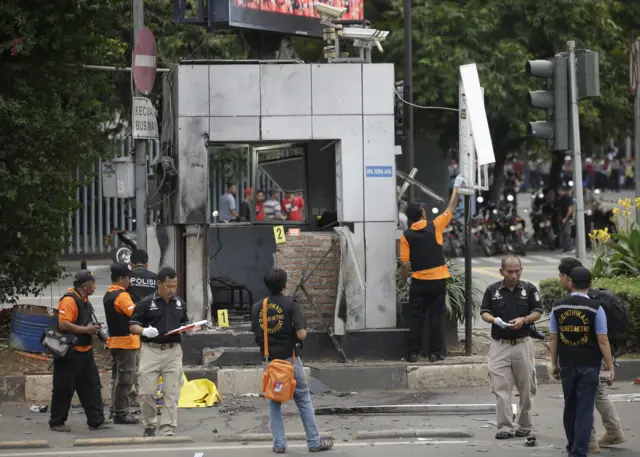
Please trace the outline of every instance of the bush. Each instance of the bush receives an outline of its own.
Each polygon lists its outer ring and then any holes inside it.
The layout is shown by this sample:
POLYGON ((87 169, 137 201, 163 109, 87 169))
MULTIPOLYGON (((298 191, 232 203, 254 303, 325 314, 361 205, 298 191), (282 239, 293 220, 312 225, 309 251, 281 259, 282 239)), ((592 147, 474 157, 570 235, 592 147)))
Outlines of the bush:
MULTIPOLYGON (((605 288, 610 290, 617 295, 627 304, 629 321, 628 324, 628 332, 630 341, 633 345, 637 345, 640 341, 640 283, 637 278, 617 277, 613 278, 599 278, 594 280, 593 287, 598 288, 605 288)), ((540 282, 540 292, 543 305, 546 313, 550 312, 553 303, 558 299, 563 297, 566 293, 558 279, 547 279, 540 282)))

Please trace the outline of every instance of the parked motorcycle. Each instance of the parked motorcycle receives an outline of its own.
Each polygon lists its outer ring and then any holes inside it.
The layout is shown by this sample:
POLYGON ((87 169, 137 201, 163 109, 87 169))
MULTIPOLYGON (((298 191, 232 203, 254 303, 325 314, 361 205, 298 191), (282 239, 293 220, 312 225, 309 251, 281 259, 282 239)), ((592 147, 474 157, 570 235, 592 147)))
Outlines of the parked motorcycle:
POLYGON ((463 242, 464 236, 462 225, 458 223, 455 219, 452 219, 450 223, 445 229, 443 234, 445 249, 451 257, 464 257, 464 246, 463 242))
POLYGON ((116 236, 119 242, 119 247, 113 250, 113 256, 114 262, 125 263, 129 263, 132 252, 137 249, 137 238, 135 233, 127 231, 123 229, 112 228, 111 235, 112 238, 116 236))

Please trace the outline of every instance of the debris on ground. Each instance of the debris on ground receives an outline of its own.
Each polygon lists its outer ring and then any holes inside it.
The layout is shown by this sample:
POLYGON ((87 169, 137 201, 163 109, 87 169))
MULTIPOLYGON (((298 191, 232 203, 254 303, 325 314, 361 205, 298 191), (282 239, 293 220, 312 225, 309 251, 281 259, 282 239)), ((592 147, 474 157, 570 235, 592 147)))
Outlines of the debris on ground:
POLYGON ((32 405, 29 409, 30 412, 41 413, 46 413, 48 410, 48 405, 32 405))

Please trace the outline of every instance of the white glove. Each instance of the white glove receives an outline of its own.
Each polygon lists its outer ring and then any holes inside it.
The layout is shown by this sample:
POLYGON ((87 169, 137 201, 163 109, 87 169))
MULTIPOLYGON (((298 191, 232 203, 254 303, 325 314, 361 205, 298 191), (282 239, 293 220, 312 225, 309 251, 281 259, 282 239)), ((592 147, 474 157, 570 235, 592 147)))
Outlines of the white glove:
POLYGON ((508 323, 503 321, 501 318, 498 317, 494 319, 494 324, 495 324, 504 329, 511 327, 511 324, 508 323))
POLYGON ((465 179, 463 175, 458 175, 455 179, 454 184, 454 188, 460 188, 464 183, 465 179))
POLYGON ((143 329, 142 335, 146 337, 147 338, 152 339, 158 336, 159 334, 158 330, 155 328, 150 326, 143 329))

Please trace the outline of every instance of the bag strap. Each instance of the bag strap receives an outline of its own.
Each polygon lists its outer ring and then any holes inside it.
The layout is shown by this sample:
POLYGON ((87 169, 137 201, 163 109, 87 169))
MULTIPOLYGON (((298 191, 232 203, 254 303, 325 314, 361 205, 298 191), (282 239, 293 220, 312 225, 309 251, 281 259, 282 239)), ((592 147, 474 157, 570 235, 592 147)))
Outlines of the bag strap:
POLYGON ((268 344, 268 320, 267 309, 268 297, 264 299, 262 305, 263 326, 264 342, 264 355, 266 360, 268 360, 269 353, 268 344))

